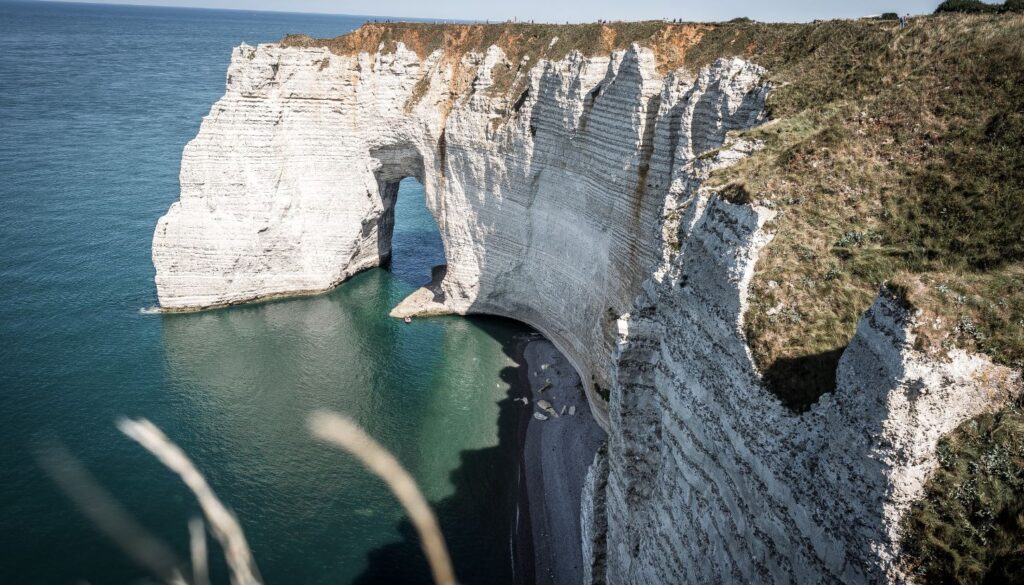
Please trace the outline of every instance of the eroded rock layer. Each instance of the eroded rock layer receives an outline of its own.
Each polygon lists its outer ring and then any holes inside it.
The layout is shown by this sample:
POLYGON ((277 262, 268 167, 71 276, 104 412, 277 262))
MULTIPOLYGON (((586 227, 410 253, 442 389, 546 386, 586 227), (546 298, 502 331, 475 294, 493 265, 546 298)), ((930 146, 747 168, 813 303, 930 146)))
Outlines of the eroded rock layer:
POLYGON ((394 50, 342 55, 311 46, 241 46, 234 51, 224 94, 183 153, 180 199, 158 223, 152 247, 160 302, 165 310, 187 310, 325 290, 388 257, 398 181, 411 175, 421 181, 443 239, 448 264, 443 279, 404 302, 392 314, 483 313, 509 316, 534 325, 556 344, 581 374, 595 417, 609 433, 609 442, 587 476, 582 515, 587 578, 612 582, 803 581, 899 581, 897 520, 921 491, 939 437, 965 418, 1005 400, 1014 374, 974 355, 954 354, 948 363, 930 362, 913 350, 912 312, 884 293, 865 316, 840 365, 837 390, 804 415, 791 414, 764 390, 741 333, 746 288, 759 250, 772 236, 763 227, 772 211, 748 204, 732 204, 701 186, 708 173, 759 148, 729 133, 764 122, 765 71, 742 59, 721 59, 700 71, 659 73, 653 51, 637 45, 603 56, 569 55, 524 67, 508 62, 500 47, 453 56, 438 50, 423 58, 399 43, 394 50), (499 77, 522 70, 521 93, 509 96, 499 77))

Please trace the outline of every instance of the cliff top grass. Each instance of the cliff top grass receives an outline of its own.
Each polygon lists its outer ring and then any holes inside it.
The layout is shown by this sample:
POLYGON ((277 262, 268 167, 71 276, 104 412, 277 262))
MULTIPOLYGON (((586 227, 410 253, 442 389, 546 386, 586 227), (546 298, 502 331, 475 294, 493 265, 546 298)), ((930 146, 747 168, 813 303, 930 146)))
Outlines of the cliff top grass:
MULTIPOLYGON (((767 101, 772 121, 746 134, 765 143, 763 151, 713 177, 713 183, 777 210, 778 215, 768 226, 776 235, 760 256, 752 284, 745 332, 759 366, 784 402, 801 411, 834 386, 835 363, 883 282, 899 286, 922 312, 917 332, 919 348, 942 360, 953 346, 984 352, 1001 364, 1024 368, 1024 55, 1024 15, 981 16, 945 15, 914 19, 910 27, 860 27, 858 22, 819 23, 789 36, 765 63, 778 88, 767 101)), ((764 37, 763 28, 752 24, 747 35, 764 37)))
MULTIPOLYGON (((289 35, 281 41, 286 46, 326 47, 335 54, 352 55, 363 52, 393 51, 399 42, 423 59, 439 49, 443 51, 441 64, 453 68, 452 97, 463 94, 476 74, 475 70, 462 70, 461 57, 470 52, 482 53, 492 46, 502 48, 508 65, 496 65, 492 73, 493 84, 488 89, 489 94, 504 97, 510 106, 525 89, 528 80, 527 73, 541 59, 560 60, 574 50, 588 56, 601 55, 629 47, 634 42, 657 49, 658 69, 663 73, 683 66, 687 50, 713 25, 641 21, 562 25, 505 22, 496 24, 439 24, 406 22, 384 23, 368 23, 345 35, 329 39, 316 39, 301 35, 289 35)), ((407 109, 415 105, 426 91, 429 78, 425 77, 422 84, 416 87, 407 109)))

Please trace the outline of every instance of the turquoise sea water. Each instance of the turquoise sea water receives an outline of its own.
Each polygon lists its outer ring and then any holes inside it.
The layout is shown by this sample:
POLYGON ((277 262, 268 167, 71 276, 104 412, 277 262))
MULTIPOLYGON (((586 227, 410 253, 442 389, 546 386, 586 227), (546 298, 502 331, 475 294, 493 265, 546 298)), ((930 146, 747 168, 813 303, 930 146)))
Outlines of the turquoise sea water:
MULTIPOLYGON (((444 260, 439 238, 416 183, 404 183, 398 205, 392 269, 366 271, 327 295, 190 315, 146 315, 139 310, 156 304, 149 244, 156 220, 177 197, 180 152, 222 90, 231 47, 275 40, 292 31, 330 37, 357 27, 363 18, 199 10, 0 2, 0 583, 136 583, 145 576, 87 522, 41 471, 33 451, 55 439, 62 441, 143 524, 187 557, 187 520, 199 509, 180 481, 114 428, 119 416, 149 417, 192 456, 217 492, 239 515, 267 583, 416 582, 429 576, 411 528, 387 490, 348 457, 313 442, 304 429, 304 418, 316 407, 350 413, 407 464, 438 511, 463 582, 498 583, 510 580, 509 538, 516 479, 515 416, 509 393, 518 392, 517 345, 530 331, 509 321, 453 318, 418 320, 409 326, 386 318, 387 310, 429 277, 430 266, 444 260)), ((224 566, 215 562, 214 575, 226 583, 224 566)))

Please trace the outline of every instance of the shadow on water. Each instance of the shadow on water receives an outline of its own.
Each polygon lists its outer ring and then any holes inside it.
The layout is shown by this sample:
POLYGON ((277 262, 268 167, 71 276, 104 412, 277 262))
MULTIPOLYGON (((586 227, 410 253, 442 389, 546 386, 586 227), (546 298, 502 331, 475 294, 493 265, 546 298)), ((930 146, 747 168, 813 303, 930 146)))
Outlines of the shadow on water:
MULTIPOLYGON (((428 583, 431 577, 415 532, 389 490, 354 459, 313 441, 304 428, 307 415, 320 407, 349 414, 396 455, 416 479, 437 514, 461 583, 513 583, 511 537, 516 519, 521 450, 528 410, 512 399, 528 395, 521 348, 537 334, 517 321, 491 317, 418 319, 410 326, 384 316, 387 308, 410 289, 379 269, 358 275, 329 295, 164 318, 163 339, 170 379, 187 416, 179 423, 172 417, 155 417, 193 457, 216 489, 240 517, 267 582, 428 583)), ((151 475, 162 485, 167 476, 158 469, 151 475)), ((529 526, 517 532, 529 536, 529 526)), ((532 568, 532 556, 522 563, 532 568)))
MULTIPOLYGON (((536 334, 517 322, 495 317, 470 317, 472 323, 501 343, 503 352, 517 364, 500 370, 500 379, 509 386, 505 396, 500 402, 497 420, 498 442, 495 446, 459 452, 459 466, 449 475, 455 493, 431 504, 437 516, 451 555, 457 578, 460 583, 529 583, 533 575, 514 575, 514 566, 533 570, 532 552, 523 545, 528 539, 513 547, 513 537, 517 534, 529 534, 529 525, 514 527, 518 519, 517 500, 520 496, 521 449, 530 410, 522 407, 513 399, 529 395, 523 348, 536 334), (522 333, 513 336, 507 335, 510 327, 522 329, 522 333), (515 555, 527 555, 516 563, 515 555)), ((416 531, 407 519, 402 519, 397 528, 403 539, 371 551, 368 555, 368 568, 354 582, 360 584, 399 583, 432 583, 430 572, 416 531)))

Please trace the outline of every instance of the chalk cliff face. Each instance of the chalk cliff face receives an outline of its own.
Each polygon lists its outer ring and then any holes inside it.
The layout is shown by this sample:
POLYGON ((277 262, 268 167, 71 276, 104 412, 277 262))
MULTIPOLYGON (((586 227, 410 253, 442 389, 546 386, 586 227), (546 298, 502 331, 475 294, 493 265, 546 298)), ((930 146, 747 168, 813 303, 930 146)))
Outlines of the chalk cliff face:
POLYGON ((948 363, 930 362, 913 350, 912 312, 883 293, 864 318, 840 365, 837 390, 804 415, 791 414, 763 389, 741 332, 746 290, 759 250, 772 236, 763 228, 771 210, 728 202, 701 185, 708 174, 759 147, 728 133, 764 122, 765 71, 741 59, 723 59, 700 71, 659 74, 654 53, 640 46, 591 58, 577 53, 533 65, 522 93, 509 99, 496 89, 497 75, 513 67, 499 47, 452 57, 439 50, 422 59, 399 43, 396 49, 348 56, 322 49, 265 45, 234 50, 226 90, 183 153, 180 199, 158 223, 152 246, 160 304, 168 311, 212 307, 281 295, 323 291, 388 257, 398 182, 409 175, 421 181, 444 242, 448 266, 443 280, 396 307, 395 315, 447 312, 500 314, 533 324, 557 344, 581 374, 594 414, 609 433, 608 447, 591 469, 584 499, 584 551, 590 559, 588 579, 608 582, 851 581, 899 580, 896 524, 934 465, 935 442, 959 422, 1006 398, 1013 374, 976 356, 955 353, 948 363))

